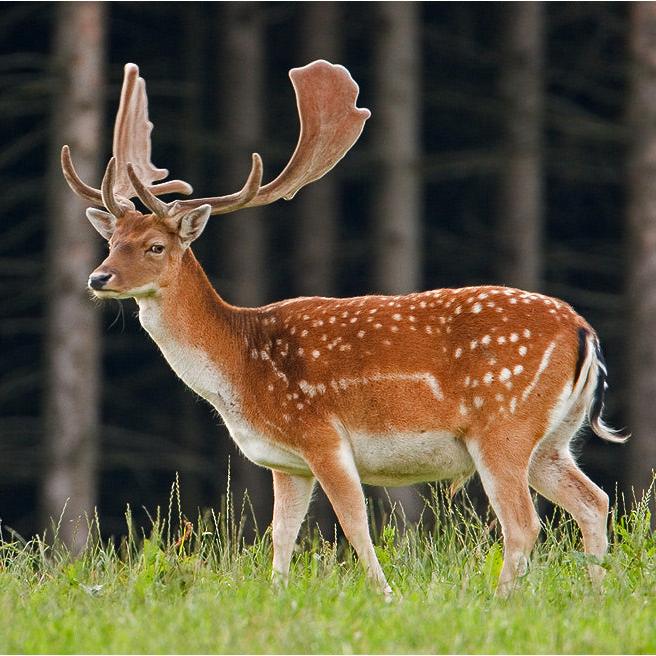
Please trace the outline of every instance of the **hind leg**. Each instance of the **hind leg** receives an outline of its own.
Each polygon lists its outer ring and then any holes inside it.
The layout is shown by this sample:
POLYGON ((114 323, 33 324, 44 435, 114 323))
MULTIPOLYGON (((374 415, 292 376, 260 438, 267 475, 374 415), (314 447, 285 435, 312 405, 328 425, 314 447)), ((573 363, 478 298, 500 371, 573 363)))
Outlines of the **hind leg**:
MULTIPOLYGON (((529 484, 540 494, 563 508, 570 513, 580 528, 582 534, 585 552, 602 560, 607 550, 607 521, 609 505, 608 495, 589 479, 577 466, 569 450, 569 442, 583 422, 583 415, 576 414, 567 419, 538 445, 531 461, 529 472, 529 484)), ((588 569, 592 582, 599 583, 605 575, 605 570, 597 565, 590 565, 588 569)))
POLYGON ((540 523, 530 494, 527 475, 529 454, 523 455, 515 453, 513 458, 495 458, 493 453, 483 451, 478 442, 467 442, 467 447, 474 462, 491 505, 501 525, 504 541, 504 562, 496 591, 498 596, 506 596, 514 589, 518 577, 523 576, 528 571, 528 560, 540 530, 540 523))

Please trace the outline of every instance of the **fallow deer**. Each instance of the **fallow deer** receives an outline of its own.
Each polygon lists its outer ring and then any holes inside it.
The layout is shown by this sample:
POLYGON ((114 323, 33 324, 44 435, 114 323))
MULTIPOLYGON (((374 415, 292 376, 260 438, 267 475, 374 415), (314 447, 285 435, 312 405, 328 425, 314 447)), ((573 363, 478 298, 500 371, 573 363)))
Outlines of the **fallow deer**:
MULTIPOLYGON (((145 85, 135 64, 127 64, 114 134, 113 154, 99 189, 88 186, 76 175, 67 145, 62 150, 62 170, 73 191, 97 207, 87 209, 88 220, 109 243, 109 255, 90 276, 88 285, 98 298, 134 298, 139 306, 139 319, 177 375, 220 413, 231 435, 247 458, 273 471, 274 501, 273 528, 274 576, 287 580, 292 551, 316 481, 323 487, 348 538, 371 579, 388 596, 391 591, 372 547, 361 483, 391 486, 452 478, 457 487, 477 471, 502 528, 505 555, 497 592, 506 594, 525 570, 540 527, 528 486, 569 511, 581 528, 585 551, 600 559, 607 550, 608 496, 579 470, 568 446, 587 418, 594 432, 605 441, 622 442, 627 438, 609 429, 602 420, 607 374, 595 331, 565 301, 498 285, 440 290, 397 296, 372 295, 353 298, 297 298, 257 308, 234 307, 216 294, 190 247, 211 216, 289 198, 331 169, 356 142, 371 112, 355 107, 359 89, 346 69, 320 60, 290 71, 300 117, 300 137, 295 151, 280 176, 262 187, 262 161, 255 153, 247 182, 239 192, 220 197, 164 202, 157 197, 167 192, 191 193, 191 186, 179 180, 154 184, 169 174, 150 163, 151 144, 145 85), (135 210, 133 198, 138 197, 150 213, 135 210)), ((591 577, 600 578, 602 569, 592 564, 591 577)))

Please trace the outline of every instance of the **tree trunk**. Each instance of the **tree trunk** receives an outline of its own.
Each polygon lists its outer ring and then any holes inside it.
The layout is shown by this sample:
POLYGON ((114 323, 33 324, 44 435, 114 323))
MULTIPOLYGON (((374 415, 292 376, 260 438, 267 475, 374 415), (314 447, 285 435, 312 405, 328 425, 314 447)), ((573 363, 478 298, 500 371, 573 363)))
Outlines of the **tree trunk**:
MULTIPOLYGON (((228 2, 221 5, 220 41, 222 45, 220 56, 220 110, 222 123, 221 138, 222 144, 220 189, 226 189, 225 193, 237 192, 244 184, 251 166, 251 153, 257 152, 264 139, 264 37, 262 5, 254 2, 228 2)), ((266 249, 265 208, 253 208, 219 218, 222 222, 219 247, 222 257, 221 286, 226 290, 227 300, 240 305, 255 306, 266 302, 268 273, 265 264, 266 249)), ((269 472, 252 464, 239 454, 235 445, 231 462, 232 487, 239 504, 242 491, 247 488, 260 527, 266 526, 270 520, 272 511, 272 484, 269 472)))
MULTIPOLYGON (((203 167, 200 133, 202 129, 202 72, 205 64, 203 60, 205 35, 202 6, 197 3, 188 3, 182 7, 182 20, 184 21, 186 88, 184 107, 184 117, 187 128, 182 144, 183 170, 182 178, 200 187, 203 167)), ((179 415, 179 439, 189 453, 202 454, 208 444, 204 434, 200 413, 208 411, 186 386, 178 386, 180 410, 179 415)), ((197 471, 181 472, 181 494, 184 514, 194 522, 199 509, 206 505, 201 475, 197 471)), ((194 245, 194 251, 202 261, 206 240, 198 240, 194 245)))
POLYGON ((542 180, 543 172, 543 151, 542 147, 544 92, 543 68, 544 58, 544 4, 540 2, 520 2, 504 5, 505 19, 504 49, 500 83, 503 106, 503 117, 505 136, 499 191, 498 251, 497 272, 501 283, 529 290, 540 290, 543 276, 542 240, 543 206, 542 180))
POLYGON ((632 486, 638 494, 650 484, 656 462, 656 440, 653 435, 656 424, 656 343, 654 337, 656 330, 656 188, 654 181, 656 174, 656 3, 632 3, 631 14, 630 45, 633 67, 629 102, 628 120, 631 139, 628 157, 628 206, 627 211, 629 235, 628 268, 628 288, 629 316, 628 321, 629 379, 629 423, 633 436, 628 451, 627 483, 632 486))
MULTIPOLYGON (((374 177, 372 208, 372 226, 374 263, 372 280, 375 292, 400 294, 418 290, 422 283, 422 182, 420 172, 420 111, 419 107, 421 39, 419 24, 420 7, 418 3, 385 2, 372 5, 375 20, 374 81, 374 111, 369 128, 371 136, 374 177)), ((401 503, 408 521, 416 521, 423 505, 415 488, 397 488, 388 490, 392 502, 401 503)))
POLYGON ((372 226, 374 254, 373 284, 377 291, 395 294, 407 293, 418 289, 422 280, 422 256, 421 231, 422 201, 419 136, 420 132, 419 88, 420 82, 420 52, 419 7, 417 3, 386 2, 375 4, 376 41, 373 66, 375 83, 373 105, 376 109, 371 121, 370 129, 375 180, 372 205, 372 226))
MULTIPOLYGON (((221 175, 218 181, 220 193, 234 193, 244 185, 251 165, 251 154, 258 151, 264 141, 264 68, 262 6, 254 2, 228 2, 222 5, 220 30, 222 47, 220 57, 220 110, 222 126, 221 135, 221 175)), ((266 248, 266 233, 262 208, 254 208, 221 217, 222 227, 219 246, 223 261, 222 278, 230 302, 252 306, 266 302, 268 274, 264 266, 266 248)))
POLYGON ((54 104, 54 126, 47 199, 50 219, 47 269, 45 273, 48 287, 47 364, 45 431, 46 468, 41 493, 41 506, 43 522, 57 521, 66 505, 59 535, 75 554, 84 547, 89 532, 85 516, 92 517, 96 501, 99 428, 99 312, 89 300, 85 285, 89 274, 97 264, 98 236, 84 218, 86 203, 73 194, 64 181, 59 164, 59 152, 62 144, 69 144, 75 157, 76 168, 82 179, 92 181, 100 180, 99 158, 104 86, 105 4, 92 2, 58 4, 55 47, 56 73, 59 94, 54 104))
MULTIPOLYGON (((294 276, 295 287, 298 294, 331 296, 335 294, 335 275, 336 239, 338 226, 339 204, 338 192, 340 167, 325 177, 302 190, 295 201, 295 210, 297 215, 294 276)), ((333 63, 339 63, 339 52, 338 37, 340 10, 338 2, 303 3, 302 16, 299 66, 317 59, 324 59, 333 63)))

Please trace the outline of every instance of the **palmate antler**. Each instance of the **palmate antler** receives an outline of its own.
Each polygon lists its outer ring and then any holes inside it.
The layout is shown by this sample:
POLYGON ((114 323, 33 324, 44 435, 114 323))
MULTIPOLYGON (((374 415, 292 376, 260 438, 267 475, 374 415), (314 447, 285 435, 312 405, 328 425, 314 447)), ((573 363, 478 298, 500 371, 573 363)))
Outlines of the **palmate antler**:
POLYGON ((145 82, 139 75, 138 67, 133 64, 126 64, 124 71, 124 78, 119 107, 115 122, 113 144, 114 165, 110 162, 100 189, 96 189, 84 183, 75 172, 68 145, 63 147, 61 157, 63 174, 75 193, 96 205, 104 206, 113 213, 135 208, 130 200, 136 193, 127 174, 127 163, 132 162, 140 177, 154 195, 175 192, 186 194, 192 193, 192 187, 184 181, 174 180, 157 185, 153 184, 169 175, 167 170, 155 167, 151 161, 151 134, 153 126, 148 117, 148 105, 145 82))
POLYGON ((335 166, 357 140, 370 114, 369 110, 355 107, 359 88, 344 67, 319 60, 304 67, 292 69, 289 74, 295 91, 300 121, 300 137, 292 157, 280 175, 270 183, 261 187, 263 166, 259 154, 253 154, 251 171, 244 186, 239 192, 225 196, 188 200, 177 200, 169 203, 159 200, 158 195, 172 192, 191 193, 191 187, 180 179, 153 185, 168 175, 167 169, 158 169, 150 162, 151 150, 150 135, 153 127, 148 118, 145 84, 135 64, 127 64, 114 133, 113 156, 108 165, 100 190, 87 186, 76 174, 67 145, 62 148, 62 168, 67 181, 75 193, 96 205, 104 206, 117 217, 134 207, 130 199, 136 196, 156 215, 168 217, 209 203, 213 214, 224 214, 243 208, 269 204, 281 198, 290 199, 304 186, 318 179, 335 166))

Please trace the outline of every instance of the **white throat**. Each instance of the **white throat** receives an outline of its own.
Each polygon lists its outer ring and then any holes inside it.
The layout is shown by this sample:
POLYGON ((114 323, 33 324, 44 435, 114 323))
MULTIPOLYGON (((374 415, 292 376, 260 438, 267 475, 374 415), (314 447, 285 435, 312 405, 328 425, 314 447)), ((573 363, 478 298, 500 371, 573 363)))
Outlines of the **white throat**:
POLYGON ((158 346, 168 363, 181 380, 196 393, 204 398, 216 408, 228 424, 242 417, 241 407, 242 405, 228 376, 209 356, 204 350, 181 341, 172 333, 164 319, 161 301, 155 297, 137 298, 140 323, 158 346))

